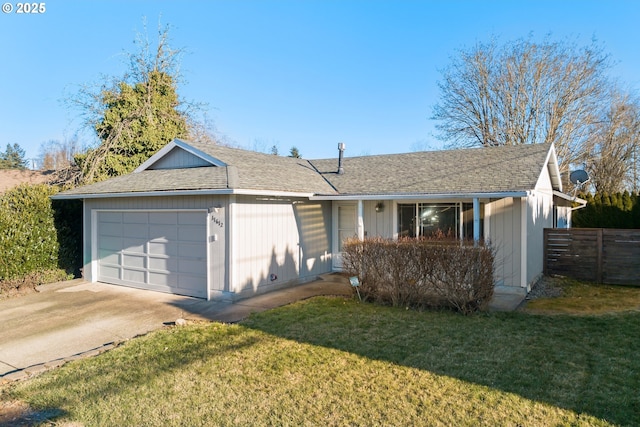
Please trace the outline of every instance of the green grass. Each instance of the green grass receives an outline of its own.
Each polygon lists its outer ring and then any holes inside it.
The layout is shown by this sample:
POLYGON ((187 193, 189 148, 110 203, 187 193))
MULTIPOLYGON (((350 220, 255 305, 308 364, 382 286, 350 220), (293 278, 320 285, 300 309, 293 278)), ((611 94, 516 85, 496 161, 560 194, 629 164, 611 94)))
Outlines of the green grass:
POLYGON ((530 312, 549 313, 582 314, 596 314, 640 310, 640 286, 607 285, 584 282, 564 278, 555 280, 556 286, 561 287, 563 296, 555 298, 546 298, 534 300, 527 303, 525 310, 530 312))
POLYGON ((592 316, 566 315, 542 315, 519 312, 464 316, 448 312, 419 312, 365 304, 338 298, 316 298, 255 315, 238 325, 198 324, 165 329, 134 340, 100 356, 71 363, 5 390, 1 399, 26 401, 33 408, 59 412, 57 422, 70 421, 86 425, 192 426, 205 425, 432 425, 437 426, 640 425, 640 312, 592 316))

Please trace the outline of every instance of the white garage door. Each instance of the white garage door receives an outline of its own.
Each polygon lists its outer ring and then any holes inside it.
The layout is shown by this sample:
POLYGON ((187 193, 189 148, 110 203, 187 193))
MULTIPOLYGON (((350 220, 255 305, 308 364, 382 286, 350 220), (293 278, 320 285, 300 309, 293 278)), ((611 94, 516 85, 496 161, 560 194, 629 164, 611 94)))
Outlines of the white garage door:
POLYGON ((98 281, 160 291, 205 298, 207 297, 206 220, 206 211, 132 211, 128 212, 100 211, 97 216, 98 281))

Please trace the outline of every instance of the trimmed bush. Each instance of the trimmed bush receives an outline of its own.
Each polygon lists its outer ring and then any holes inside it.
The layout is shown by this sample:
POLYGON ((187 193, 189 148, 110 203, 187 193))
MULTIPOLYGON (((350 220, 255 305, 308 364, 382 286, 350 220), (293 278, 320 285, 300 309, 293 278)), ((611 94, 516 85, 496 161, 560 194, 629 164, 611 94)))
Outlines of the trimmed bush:
POLYGON ((623 193, 616 193, 612 194, 600 193, 592 195, 590 193, 578 195, 587 201, 587 205, 584 208, 574 211, 572 215, 572 223, 574 228, 606 228, 635 229, 640 228, 640 195, 636 193, 630 194, 627 190, 623 193))
POLYGON ((0 281, 7 281, 26 277, 35 273, 61 269, 73 274, 78 265, 80 253, 81 219, 77 204, 58 203, 56 212, 50 198, 58 189, 45 184, 37 185, 22 185, 10 190, 0 197, 0 281))
POLYGON ((345 242, 343 257, 345 271, 350 275, 359 277, 361 294, 366 300, 394 306, 421 308, 451 308, 466 314, 485 309, 492 297, 494 288, 493 278, 495 255, 491 247, 484 245, 475 246, 471 243, 452 240, 419 240, 413 239, 391 240, 379 238, 372 238, 361 241, 353 238, 345 242))

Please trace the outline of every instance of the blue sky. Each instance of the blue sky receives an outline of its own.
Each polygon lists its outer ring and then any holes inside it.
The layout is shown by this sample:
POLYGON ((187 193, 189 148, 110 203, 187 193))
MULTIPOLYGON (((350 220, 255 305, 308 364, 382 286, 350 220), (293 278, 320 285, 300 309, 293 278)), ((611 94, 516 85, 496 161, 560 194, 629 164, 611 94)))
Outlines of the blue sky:
POLYGON ((336 157, 338 141, 346 143, 348 156, 408 152, 419 148, 440 149, 431 115, 432 107, 438 100, 438 80, 457 50, 497 36, 502 42, 522 37, 572 39, 585 46, 595 37, 616 63, 610 73, 633 90, 640 90, 640 1, 363 1, 359 0, 237 1, 64 1, 45 1, 46 12, 38 15, 15 14, 16 2, 9 2, 15 11, 0 14, 0 150, 15 142, 25 148, 28 158, 37 157, 42 142, 70 137, 81 127, 76 112, 62 101, 78 91, 79 85, 100 82, 103 75, 122 75, 127 67, 123 51, 135 51, 133 40, 142 29, 145 16, 150 35, 155 36, 158 22, 171 26, 172 46, 187 50, 181 61, 184 81, 178 90, 183 99, 207 104, 208 115, 220 135, 239 146, 268 150, 274 143, 284 155, 294 145, 305 158, 336 157))

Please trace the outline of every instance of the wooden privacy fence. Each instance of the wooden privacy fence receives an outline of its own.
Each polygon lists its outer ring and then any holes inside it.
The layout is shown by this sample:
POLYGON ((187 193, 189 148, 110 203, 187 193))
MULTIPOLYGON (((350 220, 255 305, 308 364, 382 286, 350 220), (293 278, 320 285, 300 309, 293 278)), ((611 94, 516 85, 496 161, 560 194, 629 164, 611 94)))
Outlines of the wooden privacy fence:
POLYGON ((640 229, 544 229, 544 275, 561 275, 577 279, 610 284, 633 285, 640 286, 640 229))

